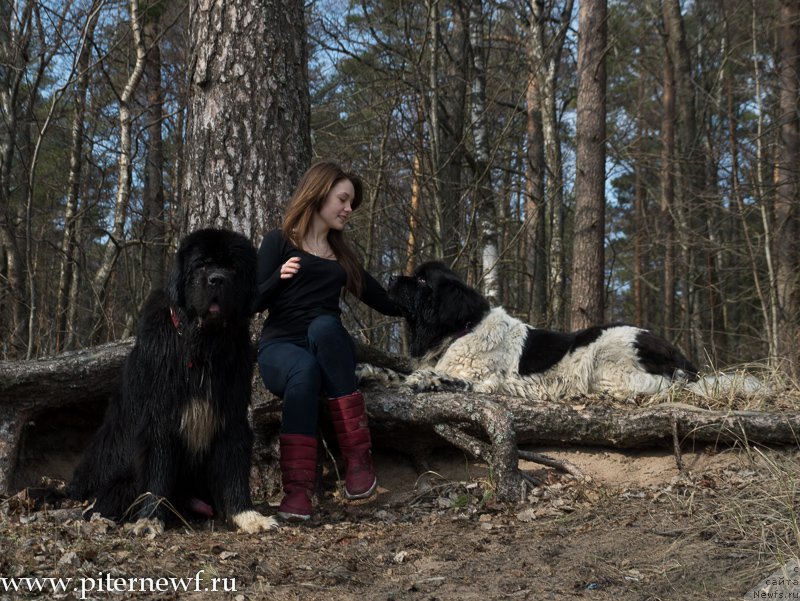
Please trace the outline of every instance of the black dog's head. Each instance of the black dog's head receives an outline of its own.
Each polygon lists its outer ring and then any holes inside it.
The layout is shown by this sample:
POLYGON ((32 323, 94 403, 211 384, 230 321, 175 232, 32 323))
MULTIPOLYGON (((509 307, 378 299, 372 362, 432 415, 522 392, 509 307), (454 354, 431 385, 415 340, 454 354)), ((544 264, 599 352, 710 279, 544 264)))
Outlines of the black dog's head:
POLYGON ((416 357, 422 356, 445 338, 467 331, 476 325, 489 312, 489 304, 478 292, 465 284, 457 274, 440 261, 429 261, 419 266, 412 276, 401 276, 393 279, 389 287, 390 296, 402 311, 409 326, 411 337, 411 354, 416 357))
POLYGON ((232 231, 220 229, 202 229, 194 232, 185 238, 178 249, 168 282, 167 291, 171 305, 175 308, 182 310, 190 321, 198 320, 201 326, 220 326, 232 320, 248 320, 250 313, 250 304, 255 289, 256 249, 245 236, 232 231))

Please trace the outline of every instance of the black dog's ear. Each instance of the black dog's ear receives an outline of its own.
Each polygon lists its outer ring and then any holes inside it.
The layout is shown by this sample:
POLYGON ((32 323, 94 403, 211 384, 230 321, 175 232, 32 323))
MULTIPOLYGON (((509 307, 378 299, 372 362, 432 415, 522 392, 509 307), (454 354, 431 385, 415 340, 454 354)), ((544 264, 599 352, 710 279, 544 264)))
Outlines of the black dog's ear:
POLYGON ((488 301, 476 291, 461 281, 454 278, 448 278, 439 282, 435 288, 436 302, 440 322, 464 327, 477 324, 490 309, 488 301))

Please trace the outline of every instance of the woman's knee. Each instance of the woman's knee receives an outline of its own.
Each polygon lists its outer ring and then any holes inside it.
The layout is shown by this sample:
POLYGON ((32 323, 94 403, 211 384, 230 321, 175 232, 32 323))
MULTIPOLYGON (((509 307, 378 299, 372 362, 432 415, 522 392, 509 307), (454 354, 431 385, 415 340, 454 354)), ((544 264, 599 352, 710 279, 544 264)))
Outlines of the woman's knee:
POLYGON ((344 350, 344 348, 353 349, 353 344, 351 338, 338 317, 329 315, 323 315, 314 319, 309 326, 308 331, 308 337, 311 343, 316 347, 328 347, 334 349, 344 350))
POLYGON ((268 347, 259 353, 258 361, 260 374, 267 389, 281 398, 288 396, 317 396, 322 388, 322 377, 320 367, 316 359, 311 355, 305 352, 299 353, 289 353, 281 352, 282 349, 270 349, 268 347))

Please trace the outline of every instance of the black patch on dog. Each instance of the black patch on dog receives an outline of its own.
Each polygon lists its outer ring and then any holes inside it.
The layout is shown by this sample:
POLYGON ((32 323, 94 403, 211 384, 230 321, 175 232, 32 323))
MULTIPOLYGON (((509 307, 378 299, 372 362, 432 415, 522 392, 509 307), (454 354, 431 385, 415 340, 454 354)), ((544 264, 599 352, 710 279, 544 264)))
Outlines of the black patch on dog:
POLYGON ((441 262, 431 261, 419 266, 412 277, 402 276, 393 279, 390 283, 388 292, 403 313, 409 327, 411 355, 415 357, 421 356, 447 338, 465 333, 480 322, 490 310, 488 302, 477 292, 465 284, 458 275, 441 262))
POLYGON ((68 487, 68 495, 77 500, 97 499, 92 511, 120 521, 150 517, 167 521, 169 513, 161 500, 166 499, 178 510, 193 496, 210 501, 217 513, 227 518, 252 508, 249 486, 252 434, 246 417, 250 400, 253 357, 249 332, 250 305, 255 285, 256 251, 248 238, 227 230, 207 229, 196 231, 184 239, 177 252, 166 290, 155 291, 148 298, 139 320, 136 342, 126 362, 120 394, 110 401, 103 424, 90 443, 68 487))
POLYGON ((529 328, 525 341, 520 359, 518 368, 521 375, 527 375, 545 372, 555 365, 571 352, 578 348, 587 346, 596 340, 607 329, 613 325, 592 327, 573 333, 565 333, 533 328, 529 328))
POLYGON ((647 373, 672 378, 678 376, 689 381, 696 381, 698 377, 698 370, 677 348, 666 340, 646 330, 641 330, 637 335, 634 345, 640 364, 647 373))

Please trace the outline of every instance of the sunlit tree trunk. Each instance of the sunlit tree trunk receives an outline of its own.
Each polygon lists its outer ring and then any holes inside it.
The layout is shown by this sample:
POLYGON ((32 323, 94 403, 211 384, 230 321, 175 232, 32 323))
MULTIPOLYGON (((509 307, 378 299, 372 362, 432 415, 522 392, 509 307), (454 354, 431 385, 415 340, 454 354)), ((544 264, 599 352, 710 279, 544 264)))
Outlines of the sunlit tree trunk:
POLYGON ((130 199, 132 168, 132 127, 134 95, 144 72, 146 52, 142 35, 142 17, 138 0, 131 0, 130 5, 131 20, 130 27, 136 60, 123 90, 119 97, 119 150, 117 190, 112 216, 113 222, 112 229, 108 233, 106 245, 101 262, 94 276, 93 286, 97 307, 95 312, 97 321, 95 328, 94 337, 104 328, 106 304, 106 291, 115 264, 124 244, 124 236, 130 199))
POLYGON ((189 113, 185 152, 184 201, 188 212, 187 225, 189 230, 211 225, 224 226, 246 234, 258 243, 264 231, 279 225, 285 205, 300 177, 310 164, 311 154, 306 39, 304 4, 301 0, 281 0, 273 2, 259 2, 255 0, 191 0, 189 13, 190 45, 189 113))

